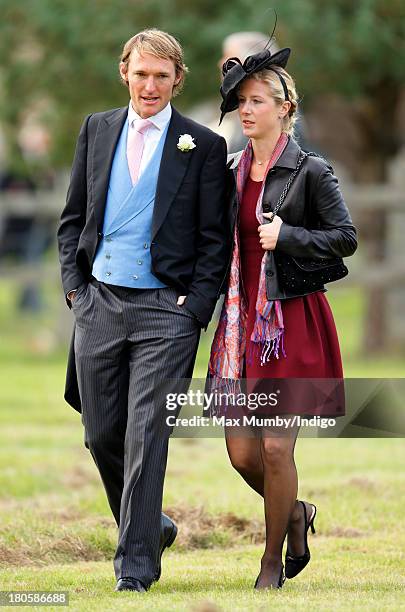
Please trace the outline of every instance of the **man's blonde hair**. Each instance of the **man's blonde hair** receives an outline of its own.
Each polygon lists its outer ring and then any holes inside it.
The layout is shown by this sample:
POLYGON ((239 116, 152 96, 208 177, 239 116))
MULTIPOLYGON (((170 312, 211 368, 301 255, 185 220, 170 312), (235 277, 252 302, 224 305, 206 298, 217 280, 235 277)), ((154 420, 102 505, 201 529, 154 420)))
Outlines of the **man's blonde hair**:
MULTIPOLYGON (((180 77, 180 82, 173 87, 173 97, 181 92, 188 69, 184 62, 184 57, 183 50, 180 44, 172 35, 157 29, 152 28, 144 30, 136 34, 125 43, 121 54, 120 61, 126 65, 126 71, 128 70, 128 66, 131 54, 134 49, 140 54, 144 53, 148 53, 163 59, 172 60, 175 66, 176 78, 180 77)), ((127 86, 127 82, 121 77, 122 82, 127 86)))

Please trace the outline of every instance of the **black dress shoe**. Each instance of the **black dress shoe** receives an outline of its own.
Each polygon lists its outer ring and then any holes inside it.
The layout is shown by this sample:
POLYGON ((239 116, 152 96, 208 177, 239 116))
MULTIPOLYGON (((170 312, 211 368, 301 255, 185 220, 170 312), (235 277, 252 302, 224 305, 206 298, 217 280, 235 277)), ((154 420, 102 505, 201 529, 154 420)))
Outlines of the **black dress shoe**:
POLYGON ((125 577, 118 579, 115 591, 129 591, 146 592, 147 588, 143 584, 142 582, 135 578, 131 577, 125 577))
POLYGON ((291 579, 300 573, 306 566, 309 562, 311 557, 308 545, 307 534, 309 528, 311 528, 312 533, 315 533, 314 519, 316 515, 317 509, 314 504, 309 504, 311 507, 311 514, 308 520, 306 505, 304 502, 300 501, 303 507, 304 522, 305 526, 304 531, 304 547, 305 551, 303 555, 299 556, 292 556, 287 547, 285 558, 285 573, 287 578, 291 579))
POLYGON ((159 581, 161 574, 161 563, 162 555, 165 549, 170 547, 173 543, 177 535, 177 528, 174 522, 166 515, 162 512, 161 525, 160 543, 159 550, 159 558, 157 571, 155 576, 154 581, 159 581))

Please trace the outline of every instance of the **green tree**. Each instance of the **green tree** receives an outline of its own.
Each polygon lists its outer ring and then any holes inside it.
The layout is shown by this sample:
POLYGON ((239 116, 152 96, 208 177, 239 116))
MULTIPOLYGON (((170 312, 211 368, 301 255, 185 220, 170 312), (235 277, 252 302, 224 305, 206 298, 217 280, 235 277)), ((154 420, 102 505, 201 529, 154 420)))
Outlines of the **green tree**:
MULTIPOLYGON (((2 129, 6 132, 9 160, 18 159, 16 135, 27 108, 41 100, 48 101, 46 121, 52 135, 54 164, 63 165, 70 161, 78 126, 86 113, 127 103, 127 92, 119 83, 117 65, 122 43, 140 28, 155 26, 169 31, 179 38, 186 50, 186 61, 191 69, 185 90, 176 103, 183 108, 198 100, 218 96, 218 75, 216 65, 223 36, 245 28, 271 31, 275 16, 265 0, 223 0, 194 0, 192 4, 187 0, 95 0, 87 2, 76 0, 0 0, 2 19, 0 28, 0 108, 2 129)), ((332 3, 315 0, 277 0, 273 3, 279 17, 276 34, 279 44, 293 47, 290 67, 296 77, 307 108, 315 98, 327 93, 336 93, 350 100, 364 141, 364 158, 358 180, 384 180, 387 161, 400 146, 396 121, 402 91, 405 31, 405 6, 402 0, 336 0, 332 3)))
POLYGON ((79 0, 22 0, 17 5, 11 0, 0 0, 0 8, 3 19, 0 28, 0 104, 1 124, 6 136, 9 166, 21 169, 24 165, 17 142, 17 136, 26 110, 41 100, 47 100, 45 122, 51 132, 53 145, 52 162, 57 166, 69 164, 80 123, 86 113, 127 104, 128 94, 118 78, 118 61, 123 42, 136 32, 146 27, 158 27, 169 31, 179 38, 186 48, 186 63, 192 67, 185 91, 176 102, 181 108, 204 96, 213 94, 218 88, 218 77, 216 64, 224 27, 214 25, 221 22, 223 9, 213 0, 195 1, 191 10, 186 2, 173 0, 163 3, 152 0, 147 2, 98 0, 86 3, 79 0))

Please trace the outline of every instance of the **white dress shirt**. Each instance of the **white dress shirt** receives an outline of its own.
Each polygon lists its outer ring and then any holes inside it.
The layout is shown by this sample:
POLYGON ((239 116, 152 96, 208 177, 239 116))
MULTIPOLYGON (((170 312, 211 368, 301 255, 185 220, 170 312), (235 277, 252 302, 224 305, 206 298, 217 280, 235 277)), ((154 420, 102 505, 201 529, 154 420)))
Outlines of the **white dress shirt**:
MULTIPOLYGON (((146 132, 144 139, 144 147, 138 177, 140 177, 152 157, 165 129, 171 118, 172 110, 170 103, 169 103, 158 113, 148 118, 153 123, 146 132)), ((129 129, 134 129, 134 122, 142 119, 134 110, 130 100, 128 110, 128 115, 129 129)))

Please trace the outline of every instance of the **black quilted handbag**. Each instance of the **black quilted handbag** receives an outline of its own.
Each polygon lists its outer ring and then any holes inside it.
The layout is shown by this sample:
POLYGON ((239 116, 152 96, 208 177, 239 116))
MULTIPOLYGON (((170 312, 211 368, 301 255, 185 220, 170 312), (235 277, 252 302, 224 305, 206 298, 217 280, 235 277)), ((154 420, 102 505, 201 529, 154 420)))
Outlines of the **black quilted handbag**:
POLYGON ((341 258, 329 258, 322 260, 297 257, 280 253, 275 254, 275 261, 277 269, 279 286, 294 293, 303 293, 316 291, 322 289, 324 284, 341 279, 348 274, 348 270, 341 258))
MULTIPOLYGON (((326 258, 322 259, 316 258, 295 257, 275 250, 274 257, 277 269, 278 281, 280 288, 298 294, 316 291, 322 289, 324 284, 338 280, 344 277, 348 274, 348 270, 344 263, 342 258, 326 258)), ((273 211, 273 215, 269 222, 271 222, 273 218, 277 214, 283 203, 293 181, 297 175, 304 160, 309 156, 319 156, 314 153, 302 152, 298 160, 297 165, 286 184, 273 211)))

